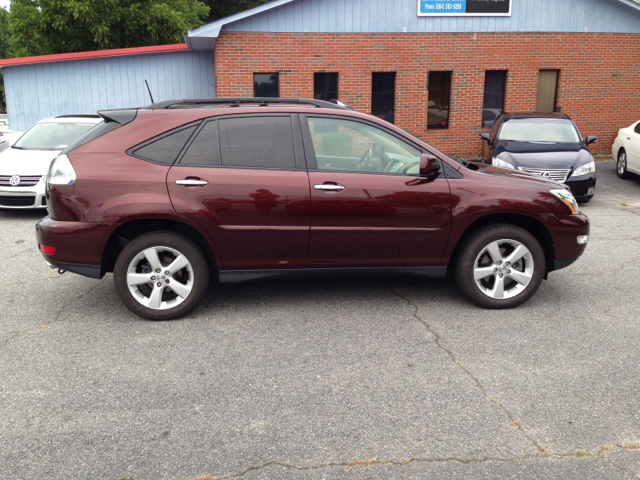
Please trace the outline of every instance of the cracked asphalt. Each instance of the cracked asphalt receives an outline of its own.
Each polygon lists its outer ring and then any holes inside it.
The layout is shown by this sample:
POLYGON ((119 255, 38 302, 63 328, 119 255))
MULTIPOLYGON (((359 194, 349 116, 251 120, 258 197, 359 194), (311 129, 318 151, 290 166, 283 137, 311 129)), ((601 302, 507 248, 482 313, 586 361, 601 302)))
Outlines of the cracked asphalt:
POLYGON ((519 478, 640 479, 640 179, 617 180, 613 162, 599 162, 597 196, 582 208, 592 221, 591 240, 584 256, 571 267, 552 273, 529 303, 510 311, 481 310, 463 298, 452 282, 412 278, 383 278, 262 282, 215 286, 198 309, 180 321, 150 322, 133 316, 117 299, 110 274, 100 281, 47 269, 35 245, 34 226, 41 213, 0 210, 0 479, 125 479, 144 480, 212 478, 327 479, 519 478))

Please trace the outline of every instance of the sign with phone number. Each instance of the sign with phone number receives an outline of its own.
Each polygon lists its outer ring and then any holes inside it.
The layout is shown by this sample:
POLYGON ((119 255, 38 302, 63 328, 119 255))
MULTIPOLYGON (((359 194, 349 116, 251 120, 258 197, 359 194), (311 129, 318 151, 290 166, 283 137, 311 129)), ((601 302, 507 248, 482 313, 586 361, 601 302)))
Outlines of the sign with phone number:
POLYGON ((511 16, 511 4, 512 0, 418 0, 418 16, 511 16))

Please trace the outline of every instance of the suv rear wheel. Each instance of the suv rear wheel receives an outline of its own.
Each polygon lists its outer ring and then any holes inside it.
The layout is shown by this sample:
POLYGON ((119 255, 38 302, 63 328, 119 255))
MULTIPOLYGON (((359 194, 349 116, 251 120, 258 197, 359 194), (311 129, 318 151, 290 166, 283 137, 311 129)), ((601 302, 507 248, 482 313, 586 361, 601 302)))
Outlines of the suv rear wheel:
POLYGON ((152 320, 171 320, 185 315, 198 305, 205 293, 209 282, 209 274, 207 262, 201 250, 187 238, 172 232, 160 231, 145 234, 136 238, 125 247, 117 259, 114 270, 114 282, 117 294, 128 309, 140 316, 152 320))
POLYGON ((527 301, 538 289, 543 279, 545 268, 545 255, 539 243, 528 231, 516 226, 505 224, 483 226, 464 241, 456 265, 455 276, 459 288, 468 298, 481 307, 494 309, 513 308, 527 301))

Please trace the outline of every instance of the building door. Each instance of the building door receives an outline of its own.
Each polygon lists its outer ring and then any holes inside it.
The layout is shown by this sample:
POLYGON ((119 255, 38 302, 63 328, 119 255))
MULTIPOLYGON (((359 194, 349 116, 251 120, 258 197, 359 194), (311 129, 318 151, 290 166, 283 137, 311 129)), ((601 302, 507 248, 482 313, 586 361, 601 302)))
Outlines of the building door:
POLYGON ((550 113, 555 111, 556 105, 558 80, 559 70, 539 70, 536 111, 539 112, 550 113))

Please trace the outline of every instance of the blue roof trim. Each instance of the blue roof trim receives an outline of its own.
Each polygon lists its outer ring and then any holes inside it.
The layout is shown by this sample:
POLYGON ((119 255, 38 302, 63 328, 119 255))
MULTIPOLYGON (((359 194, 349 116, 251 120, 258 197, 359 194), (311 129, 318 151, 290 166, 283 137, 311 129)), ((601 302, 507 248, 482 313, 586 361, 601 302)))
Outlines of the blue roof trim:
POLYGON ((363 32, 383 33, 492 32, 555 32, 640 33, 640 23, 635 20, 640 10, 640 0, 549 0, 515 0, 511 17, 479 17, 467 18, 445 17, 416 17, 413 9, 406 6, 417 4, 416 0, 365 0, 372 2, 372 9, 369 13, 356 16, 352 5, 359 6, 362 0, 276 0, 271 2, 190 30, 183 38, 191 50, 213 50, 218 36, 223 31, 272 32, 358 33, 363 32), (562 6, 556 15, 549 15, 544 18, 535 18, 532 14, 535 10, 545 7, 550 9, 562 6))
POLYGON ((618 0, 618 1, 640 11, 640 0, 618 0))
POLYGON ((189 47, 196 50, 207 48, 206 45, 210 44, 212 48, 223 26, 253 16, 292 2, 295 0, 275 0, 268 3, 239 13, 201 26, 189 31, 184 36, 186 42, 189 47), (208 41, 193 41, 194 39, 211 39, 208 41))

